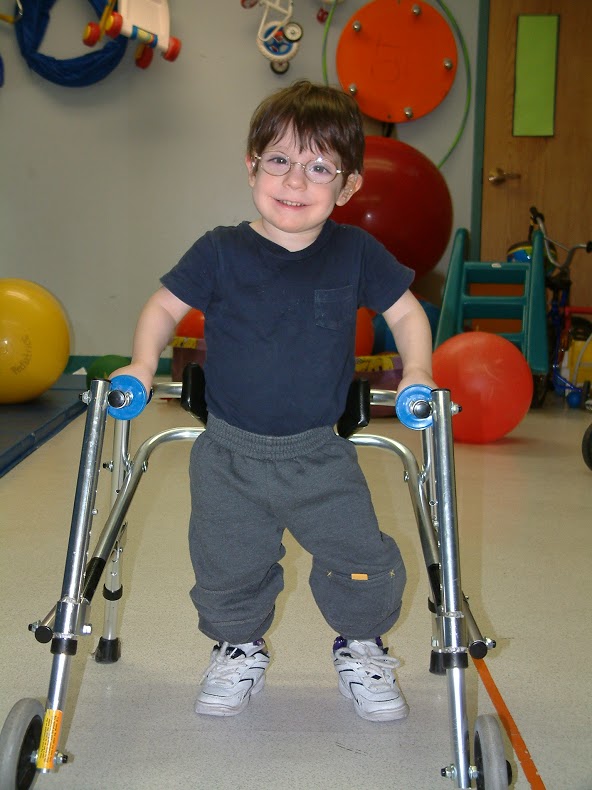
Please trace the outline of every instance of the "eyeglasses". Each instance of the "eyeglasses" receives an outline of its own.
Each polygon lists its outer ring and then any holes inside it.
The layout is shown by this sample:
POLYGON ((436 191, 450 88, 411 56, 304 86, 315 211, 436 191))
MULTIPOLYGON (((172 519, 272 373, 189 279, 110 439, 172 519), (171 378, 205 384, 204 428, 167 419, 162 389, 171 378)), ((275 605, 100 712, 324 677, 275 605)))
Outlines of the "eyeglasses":
POLYGON ((259 161, 263 170, 270 175, 275 176, 281 176, 287 174, 293 166, 298 165, 303 168, 305 175, 310 182, 321 184, 327 184, 332 182, 338 174, 344 173, 345 171, 337 168, 335 164, 329 160, 321 156, 304 164, 297 162, 292 162, 287 155, 277 152, 265 152, 262 156, 258 155, 254 155, 254 159, 259 161))

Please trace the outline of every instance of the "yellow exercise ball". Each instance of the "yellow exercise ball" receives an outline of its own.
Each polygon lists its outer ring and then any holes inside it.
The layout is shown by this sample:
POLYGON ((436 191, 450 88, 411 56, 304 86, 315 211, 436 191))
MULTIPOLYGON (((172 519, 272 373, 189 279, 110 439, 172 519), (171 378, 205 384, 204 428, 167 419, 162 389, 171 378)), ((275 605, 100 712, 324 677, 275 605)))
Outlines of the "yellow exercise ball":
POLYGON ((13 404, 33 400, 51 387, 65 370, 70 354, 70 336, 68 319, 58 300, 47 290, 36 283, 22 279, 0 278, 0 404, 13 404))

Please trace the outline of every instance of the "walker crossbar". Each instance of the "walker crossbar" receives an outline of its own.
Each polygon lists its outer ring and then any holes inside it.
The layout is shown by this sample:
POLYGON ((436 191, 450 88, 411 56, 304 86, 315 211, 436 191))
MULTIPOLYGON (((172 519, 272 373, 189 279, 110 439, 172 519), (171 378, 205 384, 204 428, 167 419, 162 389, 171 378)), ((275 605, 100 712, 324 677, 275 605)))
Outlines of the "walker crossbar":
MULTIPOLYGON (((51 642, 53 661, 45 712, 36 700, 20 700, 13 708, 0 734, 0 785, 3 790, 28 790, 37 773, 49 773, 67 761, 67 755, 59 750, 61 725, 68 687, 71 660, 76 652, 78 638, 91 632, 86 615, 100 579, 105 573, 105 626, 95 656, 97 661, 107 663, 117 661, 120 655, 117 612, 122 593, 120 570, 126 515, 153 452, 164 443, 195 440, 205 429, 199 426, 174 428, 155 434, 141 444, 131 461, 129 455, 130 419, 115 420, 112 461, 104 466, 112 472, 111 509, 91 556, 87 562, 102 447, 107 416, 116 412, 118 403, 129 404, 128 393, 114 392, 111 382, 94 379, 88 392, 80 396, 88 405, 61 597, 46 617, 29 626, 39 642, 51 642), (41 733, 34 749, 23 733, 37 732, 34 723, 41 733), (22 777, 22 765, 31 766, 22 777)), ((481 659, 495 643, 481 634, 461 588, 452 425, 452 416, 458 409, 450 400, 450 391, 417 387, 412 393, 404 390, 400 397, 388 390, 371 390, 370 405, 393 406, 397 403, 397 416, 408 427, 421 430, 423 462, 421 468, 411 450, 396 440, 367 433, 352 435, 349 441, 360 447, 373 447, 395 454, 401 460, 417 525, 430 588, 429 607, 433 615, 431 672, 447 675, 452 753, 452 763, 440 770, 461 790, 475 786, 495 790, 508 786, 506 765, 498 722, 491 716, 478 716, 475 728, 475 764, 471 764, 469 727, 466 708, 464 674, 470 654, 481 659)), ((154 390, 155 397, 188 399, 180 383, 156 384, 154 390)))

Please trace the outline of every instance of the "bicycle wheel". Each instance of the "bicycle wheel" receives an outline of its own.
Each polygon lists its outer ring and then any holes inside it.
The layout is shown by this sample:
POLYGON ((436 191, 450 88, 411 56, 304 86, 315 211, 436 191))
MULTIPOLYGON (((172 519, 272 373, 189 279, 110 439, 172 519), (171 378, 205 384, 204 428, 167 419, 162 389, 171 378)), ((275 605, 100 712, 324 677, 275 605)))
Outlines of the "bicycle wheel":
POLYGON ((547 392, 549 388, 549 378, 548 374, 533 374, 533 394, 531 402, 531 408, 536 409, 542 407, 546 398, 547 392))
POLYGON ((584 434, 582 441, 582 453, 584 461, 588 467, 588 468, 592 469, 592 423, 587 429, 584 434))

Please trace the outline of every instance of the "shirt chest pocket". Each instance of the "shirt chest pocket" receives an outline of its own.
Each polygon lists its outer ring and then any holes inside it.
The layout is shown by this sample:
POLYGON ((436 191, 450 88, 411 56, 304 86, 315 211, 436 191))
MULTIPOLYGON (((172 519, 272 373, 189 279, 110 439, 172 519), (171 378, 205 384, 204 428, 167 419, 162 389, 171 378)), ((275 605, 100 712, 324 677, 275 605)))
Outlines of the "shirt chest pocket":
POLYGON ((314 300, 315 322, 317 326, 329 329, 336 330, 340 329, 352 321, 352 314, 355 313, 354 306, 353 286, 346 286, 341 288, 331 289, 317 289, 314 293, 314 300))

